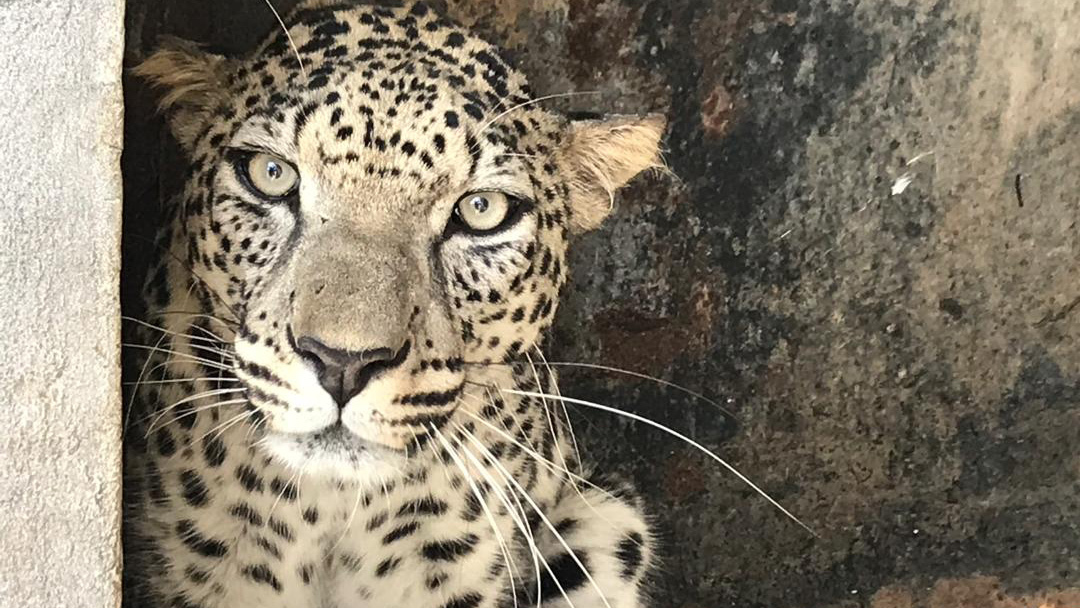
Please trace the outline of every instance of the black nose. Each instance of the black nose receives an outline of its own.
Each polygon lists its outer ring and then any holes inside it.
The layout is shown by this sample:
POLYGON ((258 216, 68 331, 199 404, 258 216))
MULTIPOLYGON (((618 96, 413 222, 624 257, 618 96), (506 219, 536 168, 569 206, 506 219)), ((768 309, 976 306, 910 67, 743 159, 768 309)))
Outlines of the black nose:
POLYGON ((400 348, 396 350, 386 347, 355 351, 331 347, 315 337, 303 336, 296 339, 296 345, 300 355, 316 364, 320 384, 334 399, 340 407, 344 407, 351 398, 360 393, 375 376, 399 365, 406 359, 411 345, 408 341, 400 348))

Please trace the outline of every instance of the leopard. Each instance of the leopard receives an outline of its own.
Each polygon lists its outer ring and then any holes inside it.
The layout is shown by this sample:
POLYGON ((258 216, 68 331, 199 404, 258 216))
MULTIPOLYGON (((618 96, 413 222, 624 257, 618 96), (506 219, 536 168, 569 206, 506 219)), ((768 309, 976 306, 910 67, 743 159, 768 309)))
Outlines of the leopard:
POLYGON ((132 319, 133 370, 125 429, 125 606, 160 608, 506 608, 643 608, 654 603, 648 582, 659 562, 655 526, 633 484, 592 469, 582 458, 554 371, 543 354, 568 273, 568 248, 574 239, 599 227, 612 210, 619 190, 641 174, 662 169, 663 115, 573 115, 548 109, 502 50, 423 2, 305 1, 281 16, 279 25, 250 53, 233 58, 181 39, 166 39, 133 70, 155 90, 162 119, 179 152, 183 182, 167 206, 143 289, 145 313, 132 319))

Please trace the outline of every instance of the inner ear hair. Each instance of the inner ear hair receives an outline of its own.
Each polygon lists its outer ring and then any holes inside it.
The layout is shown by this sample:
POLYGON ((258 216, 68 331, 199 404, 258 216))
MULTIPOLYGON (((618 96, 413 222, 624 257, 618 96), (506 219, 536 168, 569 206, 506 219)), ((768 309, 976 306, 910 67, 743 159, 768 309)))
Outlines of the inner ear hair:
POLYGON ((666 169, 660 154, 660 143, 666 127, 666 118, 658 113, 645 116, 610 116, 600 119, 575 121, 571 123, 567 140, 563 148, 563 158, 572 174, 570 184, 571 228, 578 233, 597 228, 612 210, 616 191, 640 173, 650 169, 666 169))
POLYGON ((191 149, 203 118, 220 100, 221 95, 226 86, 226 77, 229 62, 226 57, 208 52, 195 43, 173 37, 163 37, 156 51, 132 70, 133 74, 144 79, 161 92, 158 102, 158 110, 167 116, 173 134, 185 149, 191 149))

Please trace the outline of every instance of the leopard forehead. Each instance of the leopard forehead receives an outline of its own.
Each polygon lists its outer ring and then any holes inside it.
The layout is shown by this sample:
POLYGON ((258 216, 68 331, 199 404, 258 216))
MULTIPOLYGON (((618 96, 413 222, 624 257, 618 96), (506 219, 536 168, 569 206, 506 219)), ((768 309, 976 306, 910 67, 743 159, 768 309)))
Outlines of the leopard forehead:
POLYGON ((224 145, 255 144, 307 162, 326 174, 356 174, 354 164, 372 179, 404 178, 413 189, 430 189, 435 183, 461 183, 483 168, 484 151, 492 154, 490 173, 515 164, 514 156, 548 155, 558 145, 565 122, 532 103, 525 77, 503 60, 497 48, 456 26, 419 3, 405 9, 356 5, 301 8, 286 21, 287 31, 274 33, 249 59, 238 64, 227 78, 227 94, 201 141, 210 155, 224 145))

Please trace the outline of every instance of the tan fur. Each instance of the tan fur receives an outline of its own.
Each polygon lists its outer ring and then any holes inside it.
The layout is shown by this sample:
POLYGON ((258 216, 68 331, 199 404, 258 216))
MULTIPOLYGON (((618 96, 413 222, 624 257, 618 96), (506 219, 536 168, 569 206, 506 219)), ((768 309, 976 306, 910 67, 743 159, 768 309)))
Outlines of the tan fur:
POLYGON ((193 43, 175 38, 165 38, 157 51, 133 70, 134 74, 145 79, 154 86, 164 91, 158 102, 159 111, 167 115, 174 135, 185 148, 190 147, 198 129, 199 119, 217 103, 225 85, 223 79, 226 66, 226 58, 206 52, 193 43))
POLYGON ((571 228, 576 232, 584 232, 597 228, 612 210, 615 192, 638 174, 648 169, 664 167, 659 151, 659 144, 666 126, 665 118, 659 114, 642 117, 615 116, 601 121, 580 121, 571 127, 569 140, 563 150, 563 158, 575 173, 570 185, 571 193, 570 203, 572 207, 571 228))

